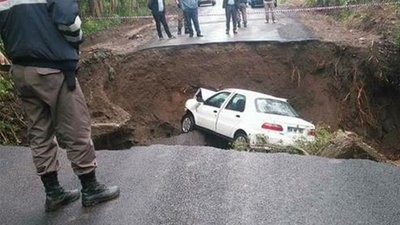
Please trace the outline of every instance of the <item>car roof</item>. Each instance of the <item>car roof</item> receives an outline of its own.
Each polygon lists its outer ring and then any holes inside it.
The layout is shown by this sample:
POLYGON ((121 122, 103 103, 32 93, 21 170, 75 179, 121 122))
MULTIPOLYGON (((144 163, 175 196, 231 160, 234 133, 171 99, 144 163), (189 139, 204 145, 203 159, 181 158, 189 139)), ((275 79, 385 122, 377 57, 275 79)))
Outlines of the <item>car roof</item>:
POLYGON ((277 100, 287 102, 287 99, 275 97, 275 96, 265 94, 253 91, 241 89, 231 88, 226 89, 220 90, 223 91, 234 92, 240 94, 248 96, 254 98, 265 98, 277 100))

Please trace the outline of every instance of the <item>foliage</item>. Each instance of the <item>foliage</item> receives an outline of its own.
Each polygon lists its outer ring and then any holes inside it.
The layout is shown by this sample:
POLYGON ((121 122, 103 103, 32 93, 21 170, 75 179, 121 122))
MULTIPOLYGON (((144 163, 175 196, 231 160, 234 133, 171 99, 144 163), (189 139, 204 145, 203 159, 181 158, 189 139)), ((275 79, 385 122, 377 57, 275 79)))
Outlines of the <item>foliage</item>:
POLYGON ((252 145, 251 148, 248 143, 236 142, 231 143, 231 148, 238 151, 258 152, 275 153, 286 153, 293 154, 308 155, 308 153, 302 149, 297 146, 284 146, 283 147, 282 142, 275 144, 271 144, 268 136, 260 134, 259 134, 255 136, 255 141, 252 145))
POLYGON ((320 155, 324 151, 331 140, 336 137, 343 132, 342 130, 338 130, 334 132, 332 132, 328 129, 324 127, 320 126, 319 125, 316 129, 316 136, 315 141, 312 142, 300 139, 301 140, 296 141, 296 146, 307 151, 309 154, 314 155, 320 155))
POLYGON ((394 33, 394 44, 398 47, 400 48, 400 23, 399 21, 395 28, 394 33))
POLYGON ((117 25, 121 23, 121 21, 119 18, 107 19, 98 20, 91 18, 85 18, 82 24, 83 33, 84 31, 85 35, 89 35, 91 34, 107 28, 113 26, 117 25))
POLYGON ((399 0, 301 0, 304 1, 307 5, 314 6, 326 6, 345 5, 358 4, 376 2, 395 2, 399 0))
POLYGON ((22 113, 13 90, 14 86, 13 82, 9 73, 2 73, 0 76, 0 145, 18 145, 22 143, 20 136, 20 132, 24 132, 26 125, 23 119, 22 113))

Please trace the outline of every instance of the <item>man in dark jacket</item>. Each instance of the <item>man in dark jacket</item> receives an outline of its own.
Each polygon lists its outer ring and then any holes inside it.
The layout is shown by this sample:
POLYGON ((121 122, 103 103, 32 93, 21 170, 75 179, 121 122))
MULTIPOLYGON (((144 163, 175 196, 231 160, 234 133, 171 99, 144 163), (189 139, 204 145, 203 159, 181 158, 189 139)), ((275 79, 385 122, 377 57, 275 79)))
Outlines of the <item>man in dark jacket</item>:
POLYGON ((162 24, 165 30, 165 31, 169 38, 174 38, 174 37, 170 32, 166 19, 165 14, 165 10, 166 6, 165 4, 165 0, 150 0, 148 4, 148 8, 152 11, 152 14, 155 20, 156 24, 157 32, 160 39, 164 38, 163 37, 161 29, 161 24, 162 24))
POLYGON ((223 8, 225 9, 226 15, 226 34, 229 34, 230 30, 230 22, 232 18, 233 27, 233 30, 234 34, 237 34, 237 10, 239 1, 237 0, 223 0, 223 8))
POLYGON ((57 173, 61 166, 58 157, 59 146, 57 142, 61 142, 66 146, 67 154, 74 172, 80 179, 82 186, 82 206, 90 206, 118 197, 120 191, 117 186, 107 187, 96 180, 95 171, 97 165, 95 152, 91 136, 91 124, 89 112, 82 92, 78 82, 75 77, 78 63, 78 47, 84 37, 81 28, 81 21, 78 15, 78 2, 74 0, 26 0, 22 1, 0 0, 0 32, 4 45, 6 54, 13 62, 12 75, 26 114, 28 122, 28 134, 36 171, 44 185, 46 194, 45 211, 53 211, 80 198, 79 190, 65 191, 58 182, 57 173))

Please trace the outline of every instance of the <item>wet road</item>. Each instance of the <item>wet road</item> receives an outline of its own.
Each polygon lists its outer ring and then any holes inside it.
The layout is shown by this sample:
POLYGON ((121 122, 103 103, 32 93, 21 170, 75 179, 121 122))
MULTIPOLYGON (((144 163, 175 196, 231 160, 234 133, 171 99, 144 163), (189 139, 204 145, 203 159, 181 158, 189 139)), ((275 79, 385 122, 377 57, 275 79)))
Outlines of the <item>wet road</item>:
POLYGON ((291 14, 275 13, 277 23, 274 24, 265 22, 264 8, 258 8, 252 9, 249 5, 248 9, 247 7, 249 20, 247 28, 239 28, 236 36, 232 31, 232 23, 231 26, 231 31, 229 35, 225 34, 226 28, 225 12, 222 6, 222 0, 217 0, 216 6, 204 5, 199 8, 199 15, 201 32, 205 36, 201 38, 196 37, 190 38, 186 35, 176 35, 176 25, 170 24, 171 30, 175 31, 176 39, 172 39, 157 40, 156 35, 150 43, 143 46, 142 48, 149 48, 171 46, 182 45, 215 43, 236 42, 258 42, 263 41, 286 42, 314 40, 319 39, 314 35, 313 35, 310 29, 296 19, 294 15, 291 14))
MULTIPOLYGON (((39 179, 34 173, 29 149, 12 148, 0 146, 0 223, 4 225, 25 224, 72 224, 76 225, 101 224, 298 224, 331 224, 396 225, 400 224, 400 168, 364 160, 331 160, 323 158, 294 156, 283 154, 273 154, 251 153, 222 150, 204 147, 160 146, 161 145, 114 152, 102 151, 98 153, 99 166, 98 177, 106 183, 119 185, 123 191, 121 197, 114 201, 91 208, 82 208, 79 202, 74 203, 59 211, 46 214, 43 209, 44 199, 43 189, 39 179)), ((60 173, 60 181, 67 188, 79 188, 78 179, 73 175, 64 153, 61 153, 62 169, 60 173)))

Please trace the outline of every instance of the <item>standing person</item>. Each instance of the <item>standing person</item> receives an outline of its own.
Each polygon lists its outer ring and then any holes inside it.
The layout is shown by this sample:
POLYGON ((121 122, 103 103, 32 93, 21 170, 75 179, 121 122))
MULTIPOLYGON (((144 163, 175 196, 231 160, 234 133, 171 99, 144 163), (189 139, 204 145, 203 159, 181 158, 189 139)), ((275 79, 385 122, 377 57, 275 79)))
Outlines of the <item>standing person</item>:
POLYGON ((98 182, 95 175, 95 170, 97 166, 95 150, 91 138, 91 123, 88 109, 78 81, 75 77, 78 63, 78 47, 84 37, 81 28, 81 21, 78 15, 78 0, 52 0, 40 1, 36 0, 26 1, 1 0, 0 5, 0 30, 6 53, 13 63, 12 70, 13 79, 28 120, 28 134, 36 171, 44 185, 46 196, 45 211, 53 211, 80 198, 79 190, 64 190, 59 183, 57 174, 60 167, 58 155, 59 150, 58 141, 63 143, 67 150, 67 156, 74 172, 79 177, 82 187, 82 206, 90 206, 119 197, 120 189, 116 186, 108 187, 98 182), (29 19, 27 19, 27 12, 29 12, 29 19))
POLYGON ((240 0, 223 0, 223 8, 225 9, 226 15, 226 34, 229 34, 230 30, 230 22, 232 18, 233 28, 233 33, 236 34, 237 34, 237 13, 238 1, 240 0))
POLYGON ((237 19, 238 23, 237 22, 239 29, 241 26, 241 16, 243 19, 243 26, 246 27, 247 27, 247 9, 246 11, 247 5, 247 0, 239 0, 238 3, 237 15, 237 19))
POLYGON ((178 6, 179 10, 178 15, 178 35, 181 35, 182 33, 182 28, 183 26, 185 30, 185 34, 188 34, 189 32, 188 26, 186 21, 184 12, 181 7, 180 1, 178 0, 176 0, 176 2, 178 6))
POLYGON ((262 0, 264 1, 265 13, 266 18, 266 22, 269 23, 269 14, 271 14, 272 22, 275 23, 275 19, 273 10, 274 6, 274 0, 262 0))
POLYGON ((157 32, 160 39, 163 39, 163 37, 161 29, 161 24, 162 24, 168 37, 170 38, 174 38, 174 37, 170 32, 166 19, 165 14, 165 10, 166 6, 165 4, 165 0, 150 0, 148 4, 148 8, 152 11, 153 18, 155 19, 157 32))
POLYGON ((184 11, 185 17, 187 24, 189 32, 189 37, 193 37, 194 33, 192 26, 192 22, 193 22, 197 35, 197 37, 203 37, 202 33, 201 35, 200 27, 198 19, 198 0, 180 0, 180 3, 181 7, 184 11))

